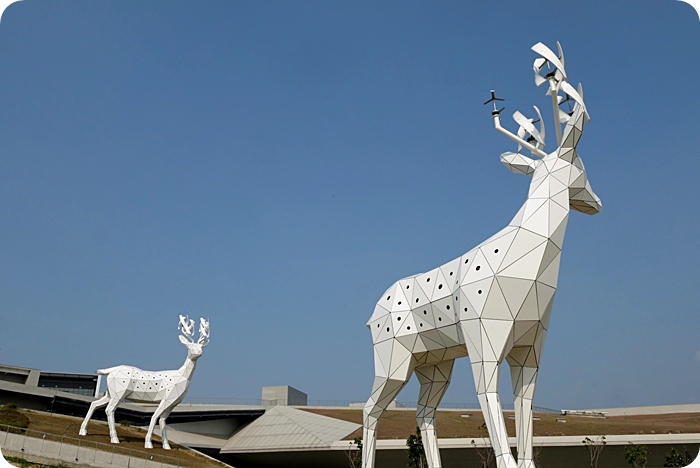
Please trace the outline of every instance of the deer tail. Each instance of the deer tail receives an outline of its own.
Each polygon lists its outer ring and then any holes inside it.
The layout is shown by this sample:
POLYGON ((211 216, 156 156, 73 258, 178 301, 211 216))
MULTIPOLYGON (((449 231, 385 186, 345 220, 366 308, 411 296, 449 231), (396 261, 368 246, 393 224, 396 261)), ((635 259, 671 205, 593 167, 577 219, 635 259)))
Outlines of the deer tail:
POLYGON ((118 367, 120 366, 117 366, 115 367, 103 369, 99 369, 95 372, 99 375, 107 375, 118 367))

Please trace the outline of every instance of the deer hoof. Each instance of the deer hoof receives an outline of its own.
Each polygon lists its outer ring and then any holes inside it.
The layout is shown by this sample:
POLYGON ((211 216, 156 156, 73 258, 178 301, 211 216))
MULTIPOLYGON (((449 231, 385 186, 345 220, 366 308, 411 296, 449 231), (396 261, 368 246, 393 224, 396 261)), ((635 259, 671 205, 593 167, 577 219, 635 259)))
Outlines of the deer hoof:
POLYGON ((79 434, 81 436, 86 436, 87 434, 87 433, 86 429, 80 429, 79 434))
POLYGON ((164 442, 162 446, 163 449, 169 450, 171 449, 170 445, 166 442, 164 442))
POLYGON ((114 444, 118 444, 120 443, 118 438, 116 437, 112 438, 111 438, 110 442, 114 444))
POLYGON ((153 447, 152 443, 150 442, 152 441, 147 441, 144 446, 147 449, 152 449, 153 447))

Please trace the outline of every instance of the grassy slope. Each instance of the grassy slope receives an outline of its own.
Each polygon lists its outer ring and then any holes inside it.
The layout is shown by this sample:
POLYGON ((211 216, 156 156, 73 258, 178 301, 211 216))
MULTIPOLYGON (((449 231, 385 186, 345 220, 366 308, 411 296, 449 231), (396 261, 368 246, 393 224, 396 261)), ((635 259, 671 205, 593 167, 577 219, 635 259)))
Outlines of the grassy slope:
MULTIPOLYGON (((41 434, 33 434, 32 431, 58 435, 59 437, 49 437, 53 440, 60 440, 60 436, 65 434, 65 438, 80 439, 83 445, 89 446, 86 442, 91 441, 110 445, 109 449, 113 448, 120 453, 125 453, 131 449, 151 454, 181 459, 184 464, 204 464, 219 468, 223 466, 191 450, 170 442, 172 450, 164 450, 160 445, 160 438, 154 434, 153 439, 154 449, 144 449, 145 431, 132 427, 123 427, 117 424, 117 431, 121 444, 110 444, 109 431, 106 422, 91 420, 88 427, 88 436, 82 437, 77 434, 83 418, 81 418, 22 409, 21 412, 29 418, 28 430, 30 436, 41 437, 41 434)), ((78 442, 64 439, 64 443, 76 443, 78 442)))

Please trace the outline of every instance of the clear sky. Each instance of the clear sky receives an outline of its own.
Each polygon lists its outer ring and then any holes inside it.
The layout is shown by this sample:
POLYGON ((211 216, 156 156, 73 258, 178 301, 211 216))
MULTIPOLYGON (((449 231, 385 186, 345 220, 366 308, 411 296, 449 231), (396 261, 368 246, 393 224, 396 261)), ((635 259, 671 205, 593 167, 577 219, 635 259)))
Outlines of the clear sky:
MULTIPOLYGON (((396 279, 429 270, 462 254, 507 224, 525 199, 529 178, 510 173, 499 163, 499 154, 516 146, 494 131, 489 109, 482 105, 492 88, 507 99, 504 124, 516 130, 508 115, 517 109, 532 116, 532 104, 542 108, 552 141, 550 101, 532 79, 533 43, 563 44, 570 81, 583 83, 591 121, 579 146, 593 188, 605 204, 599 216, 571 215, 535 405, 554 408, 700 403, 700 218, 698 211, 700 148, 700 20, 690 5, 672 0, 431 2, 310 2, 25 0, 7 8, 0 25, 0 362, 52 371, 85 372, 124 363, 152 370, 179 368, 187 353, 177 339, 177 314, 210 317, 212 339, 197 367, 190 393, 192 400, 260 397, 261 386, 290 384, 316 400, 366 400, 373 377, 372 343, 365 325, 379 297, 396 279)), ((445 403, 477 402, 469 364, 459 360, 445 403)), ((508 371, 503 373, 503 402, 512 402, 508 371)), ((415 379, 398 400, 417 400, 415 379)))

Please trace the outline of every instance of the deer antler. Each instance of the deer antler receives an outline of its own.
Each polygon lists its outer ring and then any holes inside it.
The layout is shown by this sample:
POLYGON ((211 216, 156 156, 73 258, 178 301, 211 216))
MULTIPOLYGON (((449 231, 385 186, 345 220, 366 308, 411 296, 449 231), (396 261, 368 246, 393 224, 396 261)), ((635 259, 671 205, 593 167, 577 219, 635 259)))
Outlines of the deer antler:
MULTIPOLYGON (((583 98, 583 93, 580 83, 578 91, 568 82, 568 78, 564 65, 564 55, 561 46, 557 41, 558 55, 541 42, 533 45, 532 50, 541 56, 534 61, 533 68, 535 75, 535 82, 538 87, 545 83, 550 83, 546 94, 551 96, 554 115, 554 123, 558 146, 561 146, 563 135, 561 125, 566 123, 570 118, 570 114, 561 110, 559 106, 565 102, 573 100, 577 105, 581 107, 586 116, 590 120, 583 98), (547 74, 543 75, 541 73, 545 66, 550 70, 547 74), (567 95, 566 99, 559 95, 560 90, 567 95)), ((545 144, 544 139, 545 128, 539 108, 534 107, 540 122, 539 131, 534 125, 534 119, 529 119, 518 111, 513 114, 513 118, 519 125, 517 135, 510 132, 502 127, 500 121, 500 113, 503 109, 498 110, 494 107, 492 114, 496 130, 518 143, 518 154, 522 148, 529 149, 533 156, 543 157, 548 156, 543 150, 545 144)), ((492 90, 492 99, 487 102, 504 99, 496 98, 492 90)))
POLYGON ((200 318, 200 322, 199 333, 198 343, 205 347, 208 344, 210 335, 209 325, 209 321, 203 318, 200 318))
POLYGON ((559 42, 557 42, 558 56, 543 43, 539 42, 530 49, 542 56, 534 61, 533 68, 535 75, 535 82, 538 87, 548 81, 549 88, 546 94, 551 96, 554 115, 554 120, 558 146, 561 144, 562 135, 561 124, 565 124, 569 120, 570 115, 560 109, 559 105, 568 100, 563 98, 558 94, 560 90, 567 94, 569 97, 582 107, 587 118, 590 122, 590 117, 587 111, 581 95, 568 82, 568 78, 564 66, 564 56, 563 51, 559 42), (544 77, 540 73, 546 64, 549 69, 550 64, 554 66, 554 70, 547 73, 544 77))
POLYGON ((180 315, 179 318, 179 323, 178 328, 182 333, 190 342, 194 342, 194 327, 195 323, 194 320, 189 319, 189 317, 180 315))

